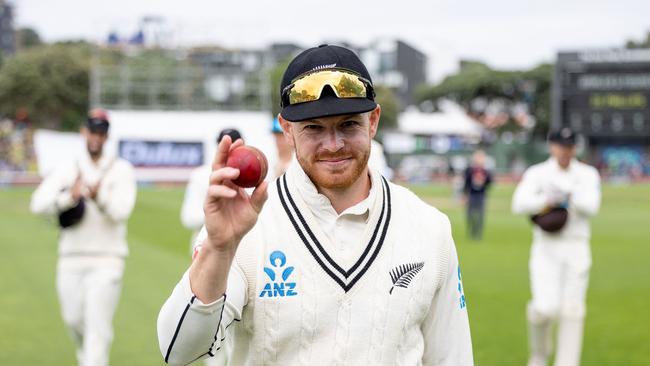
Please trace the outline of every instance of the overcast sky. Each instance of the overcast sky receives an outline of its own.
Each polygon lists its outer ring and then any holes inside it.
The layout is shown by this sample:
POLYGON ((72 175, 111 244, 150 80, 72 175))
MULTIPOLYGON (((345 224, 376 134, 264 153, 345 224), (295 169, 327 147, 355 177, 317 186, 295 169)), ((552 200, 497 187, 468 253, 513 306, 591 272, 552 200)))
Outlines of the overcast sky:
POLYGON ((326 40, 345 40, 361 45, 378 38, 400 38, 422 50, 430 56, 430 73, 438 75, 452 68, 459 58, 470 58, 484 61, 496 68, 527 68, 544 61, 552 61, 557 50, 621 46, 628 39, 642 39, 650 28, 650 0, 375 0, 371 1, 347 0, 228 0, 183 0, 179 1, 159 0, 8 0, 14 3, 16 10, 16 25, 33 27, 48 41, 73 38, 84 38, 101 42, 112 29, 127 37, 135 30, 142 16, 153 15, 163 17, 174 44, 187 45, 212 43, 230 47, 261 47, 276 41, 292 41, 304 46, 316 45, 326 40))

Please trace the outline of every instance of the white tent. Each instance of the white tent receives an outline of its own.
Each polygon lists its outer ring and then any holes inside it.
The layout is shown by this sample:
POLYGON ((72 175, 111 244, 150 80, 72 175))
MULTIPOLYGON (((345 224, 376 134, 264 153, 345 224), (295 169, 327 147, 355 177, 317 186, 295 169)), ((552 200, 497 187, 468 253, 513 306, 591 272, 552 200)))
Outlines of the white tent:
POLYGON ((426 113, 416 110, 408 110, 401 114, 399 118, 399 132, 417 135, 451 135, 471 137, 480 137, 481 133, 483 129, 481 125, 468 116, 462 107, 450 101, 442 101, 440 104, 440 112, 426 113))
POLYGON ((61 164, 69 160, 74 159, 81 153, 84 146, 82 138, 78 133, 62 132, 47 130, 36 130, 34 134, 34 148, 38 169, 39 175, 43 177, 49 174, 55 168, 61 164))
POLYGON ((450 101, 441 101, 439 112, 425 113, 415 109, 409 109, 399 115, 398 131, 387 133, 384 138, 385 150, 389 153, 411 153, 415 151, 417 146, 417 136, 431 136, 434 151, 442 153, 449 149, 451 138, 459 138, 463 140, 476 141, 480 139, 483 130, 482 126, 467 115, 462 107, 450 101))

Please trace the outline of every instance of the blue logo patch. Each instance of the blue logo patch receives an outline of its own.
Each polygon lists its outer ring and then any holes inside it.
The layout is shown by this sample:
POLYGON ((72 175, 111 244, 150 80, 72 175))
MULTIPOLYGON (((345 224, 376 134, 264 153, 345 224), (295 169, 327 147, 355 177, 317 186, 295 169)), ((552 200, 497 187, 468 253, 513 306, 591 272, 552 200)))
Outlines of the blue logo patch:
POLYGON ((269 279, 271 281, 266 283, 259 296, 260 297, 274 297, 297 296, 296 287, 296 282, 286 282, 289 278, 294 270, 294 266, 289 266, 285 267, 287 261, 284 253, 280 251, 275 251, 270 254, 269 259, 271 267, 264 267, 264 271, 269 279))
POLYGON ((460 294, 459 301, 460 305, 460 309, 462 309, 466 307, 466 303, 465 299, 464 290, 462 284, 462 279, 460 267, 459 265, 458 268, 457 272, 458 278, 458 290, 460 294))

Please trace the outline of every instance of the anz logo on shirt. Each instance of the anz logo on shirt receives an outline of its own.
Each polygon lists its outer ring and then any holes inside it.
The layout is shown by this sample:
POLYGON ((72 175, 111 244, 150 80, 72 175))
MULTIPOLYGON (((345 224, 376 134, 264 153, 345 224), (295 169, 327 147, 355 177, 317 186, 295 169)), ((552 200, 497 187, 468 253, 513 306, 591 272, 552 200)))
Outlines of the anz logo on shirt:
POLYGON ((464 291, 462 283, 462 279, 460 267, 459 265, 457 270, 458 282, 458 291, 460 295, 459 298, 460 309, 462 309, 466 307, 466 303, 465 298, 464 291))
POLYGON ((285 266, 287 261, 284 253, 280 251, 275 251, 271 253, 269 258, 271 267, 264 267, 264 271, 270 280, 271 281, 266 283, 259 296, 272 298, 277 297, 282 297, 297 296, 296 287, 296 282, 287 282, 294 270, 293 266, 285 266))

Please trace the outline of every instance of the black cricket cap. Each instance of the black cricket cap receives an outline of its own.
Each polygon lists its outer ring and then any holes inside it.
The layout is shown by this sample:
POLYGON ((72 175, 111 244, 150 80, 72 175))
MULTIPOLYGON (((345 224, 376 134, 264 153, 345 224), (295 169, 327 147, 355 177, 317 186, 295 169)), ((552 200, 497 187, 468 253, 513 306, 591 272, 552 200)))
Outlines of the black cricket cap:
POLYGON ((219 134, 217 138, 217 143, 220 143, 224 136, 230 136, 232 142, 236 141, 237 139, 241 139, 242 137, 240 133, 237 129, 232 128, 229 128, 222 130, 219 134))
MULTIPOLYGON (((352 51, 343 47, 323 44, 319 46, 305 50, 294 58, 288 66, 283 76, 280 89, 282 99, 282 91, 297 78, 305 73, 317 70, 338 69, 347 69, 372 82, 369 72, 356 54, 352 51)), ((374 100, 374 93, 370 93, 366 98, 338 98, 330 88, 326 87, 319 99, 315 101, 289 105, 287 100, 282 102, 281 116, 289 121, 295 122, 331 116, 363 113, 375 109, 377 105, 374 100)))
POLYGON ((565 146, 575 146, 577 139, 577 135, 575 131, 568 127, 561 127, 561 128, 551 131, 548 136, 548 142, 554 143, 565 146))
POLYGON ((107 134, 109 129, 110 125, 107 112, 103 109, 99 108, 95 108, 89 112, 87 120, 85 125, 90 132, 94 133, 107 134))

